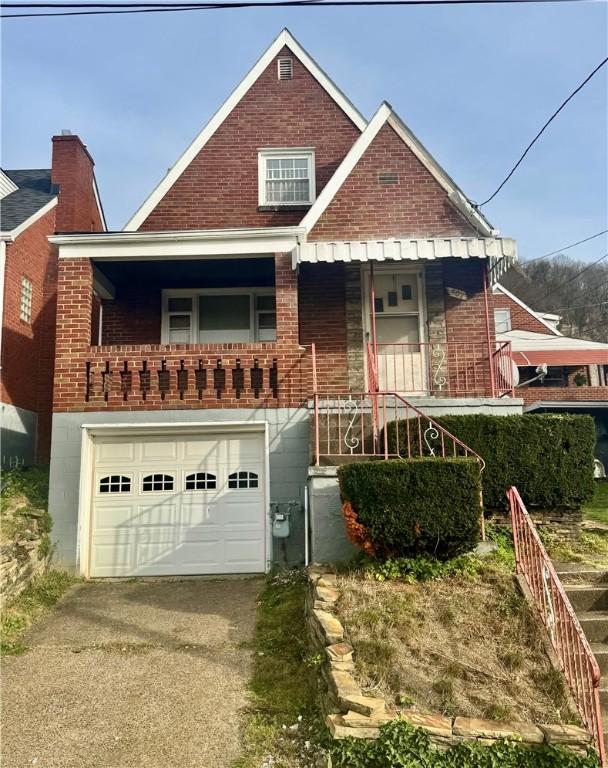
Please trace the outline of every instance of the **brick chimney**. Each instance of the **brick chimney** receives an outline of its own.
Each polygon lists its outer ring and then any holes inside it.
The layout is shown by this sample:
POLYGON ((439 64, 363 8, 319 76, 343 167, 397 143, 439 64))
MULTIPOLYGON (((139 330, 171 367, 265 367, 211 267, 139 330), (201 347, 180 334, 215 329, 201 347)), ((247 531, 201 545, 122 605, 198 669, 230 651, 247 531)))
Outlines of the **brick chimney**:
POLYGON ((52 136, 52 182, 59 186, 59 198, 56 213, 56 233, 102 231, 104 229, 95 197, 94 184, 94 162, 85 145, 78 136, 63 130, 61 135, 52 136))

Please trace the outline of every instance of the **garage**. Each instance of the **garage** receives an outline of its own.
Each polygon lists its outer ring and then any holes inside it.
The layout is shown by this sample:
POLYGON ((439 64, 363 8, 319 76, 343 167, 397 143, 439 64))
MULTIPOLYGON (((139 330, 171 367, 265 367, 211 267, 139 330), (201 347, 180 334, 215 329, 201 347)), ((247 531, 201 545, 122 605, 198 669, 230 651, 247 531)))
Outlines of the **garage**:
POLYGON ((83 572, 90 577, 104 577, 259 573, 265 571, 267 558, 266 499, 266 456, 264 431, 207 431, 169 434, 165 429, 153 434, 132 433, 104 434, 102 430, 91 435, 89 449, 91 480, 88 491, 90 515, 83 527, 86 551, 83 572))

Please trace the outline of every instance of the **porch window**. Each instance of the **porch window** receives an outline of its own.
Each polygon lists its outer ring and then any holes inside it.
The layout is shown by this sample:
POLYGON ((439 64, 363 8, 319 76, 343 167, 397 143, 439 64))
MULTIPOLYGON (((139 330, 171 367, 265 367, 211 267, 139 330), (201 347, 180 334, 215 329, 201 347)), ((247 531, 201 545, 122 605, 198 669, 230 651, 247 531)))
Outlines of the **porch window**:
POLYGON ((315 198, 315 176, 314 151, 310 149, 296 150, 260 150, 258 157, 259 187, 259 204, 263 206, 298 205, 304 206, 312 204, 315 198))
POLYGON ((163 310, 162 343, 238 343, 271 342, 276 341, 276 302, 274 290, 265 288, 257 289, 223 289, 188 291, 169 291, 164 293, 163 310))

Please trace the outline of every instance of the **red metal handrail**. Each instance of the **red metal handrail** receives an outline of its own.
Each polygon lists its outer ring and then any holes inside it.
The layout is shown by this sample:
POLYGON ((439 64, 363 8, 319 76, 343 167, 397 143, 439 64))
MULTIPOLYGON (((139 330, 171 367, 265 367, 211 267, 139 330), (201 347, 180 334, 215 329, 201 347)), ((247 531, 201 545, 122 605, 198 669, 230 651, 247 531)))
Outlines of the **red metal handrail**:
POLYGON ((399 392, 410 396, 459 397, 472 396, 477 397, 513 395, 513 383, 510 342, 498 343, 490 356, 486 344, 482 342, 465 342, 442 341, 438 342, 403 343, 367 344, 368 389, 399 392))
POLYGON ((600 684, 600 669, 568 598, 522 500, 516 488, 512 486, 507 492, 510 508, 516 559, 516 570, 525 580, 533 596, 537 610, 546 629, 582 719, 592 736, 600 757, 602 767, 606 767, 606 755, 603 737, 599 688, 600 684))

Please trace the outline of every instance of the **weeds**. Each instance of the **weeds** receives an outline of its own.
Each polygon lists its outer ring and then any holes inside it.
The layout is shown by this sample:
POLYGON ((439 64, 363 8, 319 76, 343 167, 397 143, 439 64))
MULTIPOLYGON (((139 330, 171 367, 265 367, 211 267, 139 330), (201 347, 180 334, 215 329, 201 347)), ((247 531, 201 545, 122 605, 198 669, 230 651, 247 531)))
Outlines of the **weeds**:
POLYGON ((23 641, 23 636, 31 624, 57 602, 67 589, 78 581, 77 577, 67 571, 51 570, 45 574, 37 577, 30 584, 21 594, 4 606, 1 622, 1 639, 0 648, 3 655, 16 655, 25 652, 27 648, 23 641))

